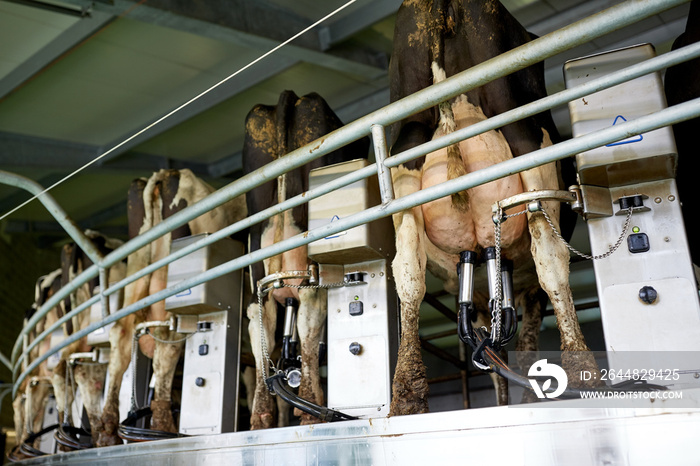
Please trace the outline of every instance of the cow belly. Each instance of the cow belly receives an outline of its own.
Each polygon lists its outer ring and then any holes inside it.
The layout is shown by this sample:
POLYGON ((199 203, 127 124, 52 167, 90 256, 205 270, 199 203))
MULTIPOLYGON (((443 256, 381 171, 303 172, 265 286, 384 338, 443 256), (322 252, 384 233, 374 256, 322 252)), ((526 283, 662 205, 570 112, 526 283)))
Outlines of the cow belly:
MULTIPOLYGON (((523 192, 523 186, 519 174, 514 174, 468 190, 469 198, 469 209, 473 216, 476 239, 479 245, 486 247, 495 245, 494 232, 494 225, 492 219, 492 205, 496 202, 506 198, 523 192)), ((507 142, 501 133, 497 131, 490 131, 480 135, 460 142, 459 147, 467 172, 471 173, 513 158, 507 142)), ((455 117, 457 128, 463 128, 487 119, 481 109, 469 103, 463 95, 453 105, 453 110, 455 117)), ((501 238, 502 246, 506 248, 520 241, 526 233, 527 227, 527 218, 523 215, 511 219, 502 226, 501 238)), ((510 210, 509 214, 524 210, 524 206, 510 210)))

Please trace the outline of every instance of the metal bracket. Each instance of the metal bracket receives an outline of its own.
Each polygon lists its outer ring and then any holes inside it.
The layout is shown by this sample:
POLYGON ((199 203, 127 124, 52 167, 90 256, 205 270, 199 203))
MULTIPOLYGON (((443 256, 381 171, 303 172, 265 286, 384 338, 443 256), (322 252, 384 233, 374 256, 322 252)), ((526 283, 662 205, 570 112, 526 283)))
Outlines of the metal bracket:
POLYGON ((492 206, 493 219, 494 223, 501 223, 506 220, 505 211, 523 204, 528 204, 528 211, 533 212, 541 211, 541 201, 548 200, 571 203, 577 203, 581 202, 579 192, 573 186, 569 191, 557 190, 548 190, 530 191, 515 195, 494 203, 492 206))
POLYGON ((316 266, 311 265, 308 270, 302 271, 285 271, 271 274, 263 278, 258 281, 258 293, 265 294, 272 288, 283 288, 283 280, 290 279, 300 279, 302 280, 307 279, 313 283, 317 283, 318 279, 316 266))

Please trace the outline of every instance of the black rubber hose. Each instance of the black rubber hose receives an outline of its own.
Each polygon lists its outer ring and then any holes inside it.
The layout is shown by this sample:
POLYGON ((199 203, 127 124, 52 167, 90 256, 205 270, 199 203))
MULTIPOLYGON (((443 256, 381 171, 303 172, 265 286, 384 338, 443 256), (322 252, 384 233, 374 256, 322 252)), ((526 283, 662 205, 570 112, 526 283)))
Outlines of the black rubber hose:
POLYGON ((268 378, 266 382, 271 390, 286 402, 295 407, 326 422, 333 422, 345 420, 353 420, 357 418, 335 410, 320 406, 299 397, 286 387, 283 374, 279 373, 268 378))
POLYGON ((119 425, 117 434, 120 438, 129 442, 141 442, 186 437, 188 436, 184 434, 174 433, 144 428, 135 427, 136 422, 143 417, 151 415, 153 411, 148 407, 143 407, 129 413, 126 419, 119 425))

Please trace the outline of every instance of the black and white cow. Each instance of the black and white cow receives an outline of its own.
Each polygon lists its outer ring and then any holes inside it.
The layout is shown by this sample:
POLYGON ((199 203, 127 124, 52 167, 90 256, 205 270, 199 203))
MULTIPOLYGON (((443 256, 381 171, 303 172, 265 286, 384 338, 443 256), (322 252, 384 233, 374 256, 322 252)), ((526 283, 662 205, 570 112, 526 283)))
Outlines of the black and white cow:
MULTIPOLYGON (((418 334, 418 309, 424 295, 426 269, 443 280, 448 291, 457 292, 456 265, 460 251, 480 251, 495 244, 491 207, 494 202, 525 191, 545 189, 565 189, 558 164, 549 164, 483 185, 394 215, 396 235, 396 257, 392 264, 401 303, 401 342, 393 386, 392 415, 427 412, 427 387, 418 334)), ((534 39, 497 0, 404 0, 397 16, 390 70, 391 100, 395 101, 534 39)), ((566 351, 588 350, 578 324, 569 283, 569 254, 564 244, 557 239, 540 212, 511 218, 503 224, 502 238, 503 256, 514 262, 518 299, 536 312, 542 305, 540 286, 545 290, 553 305, 561 335, 561 348, 566 351)), ((559 136, 548 111, 461 142, 395 168, 392 172, 396 196, 400 197, 555 143, 559 136)), ((392 127, 392 154, 400 153, 417 145, 545 96, 543 65, 537 64, 467 92, 439 105, 404 119, 392 127)), ((537 318, 525 317, 526 326, 521 331, 521 342, 536 342, 537 318)), ((546 201, 544 206, 556 224, 560 222, 560 204, 546 201)), ((572 371, 591 366, 592 359, 584 358, 585 362, 572 361, 572 371)))
MULTIPOLYGON (((293 91, 284 91, 275 106, 257 105, 246 116, 246 133, 243 152, 243 173, 249 173, 283 156, 289 152, 305 145, 342 126, 341 122, 328 105, 318 94, 312 93, 299 98, 293 91)), ((318 375, 318 355, 319 339, 326 316, 326 295, 324 290, 283 288, 273 291, 274 299, 266 299, 263 308, 263 324, 269 353, 273 351, 277 314, 276 303, 283 303, 288 296, 299 300, 297 320, 302 360, 302 381, 300 397, 321 405, 324 398, 318 375)), ((274 181, 270 181, 250 191, 246 197, 249 214, 253 214, 308 190, 308 172, 314 168, 368 156, 368 140, 363 139, 290 172, 274 181)), ((275 405, 262 378, 261 365, 266 363, 262 358, 262 346, 258 304, 255 296, 248 308, 250 336, 257 367, 256 386, 251 415, 251 429, 274 427, 275 405)), ((306 206, 301 206, 277 215, 269 220, 251 227, 249 245, 250 252, 306 231, 308 222, 306 206)), ((251 279, 253 286, 264 276, 282 271, 307 270, 309 261, 305 245, 251 266, 251 279)), ((301 423, 318 422, 311 415, 302 414, 301 423)), ((298 280, 286 283, 298 284, 298 280)))

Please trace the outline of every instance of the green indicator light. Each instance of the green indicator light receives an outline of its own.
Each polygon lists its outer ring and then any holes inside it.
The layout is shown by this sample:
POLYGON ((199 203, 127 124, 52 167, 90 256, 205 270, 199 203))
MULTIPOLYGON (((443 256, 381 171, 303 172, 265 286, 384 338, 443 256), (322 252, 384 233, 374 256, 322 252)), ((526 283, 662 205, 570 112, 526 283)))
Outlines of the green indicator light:
POLYGON ((354 298, 355 301, 359 300, 359 296, 356 295, 354 298))
POLYGON ((634 233, 638 233, 640 232, 640 228, 636 226, 635 227, 634 226, 632 230, 634 233))

